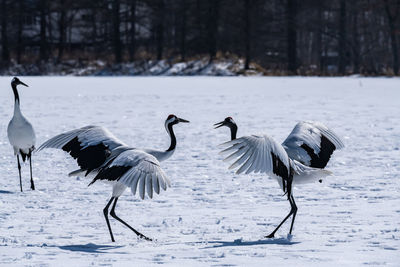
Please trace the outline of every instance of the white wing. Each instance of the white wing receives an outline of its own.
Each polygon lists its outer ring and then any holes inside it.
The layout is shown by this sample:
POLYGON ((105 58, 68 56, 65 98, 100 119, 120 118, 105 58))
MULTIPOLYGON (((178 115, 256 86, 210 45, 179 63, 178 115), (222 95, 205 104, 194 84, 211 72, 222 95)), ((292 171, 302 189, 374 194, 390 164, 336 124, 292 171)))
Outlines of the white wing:
POLYGON ((70 131, 60 134, 48 140, 39 147, 37 151, 39 151, 45 148, 56 148, 61 149, 69 153, 77 162, 80 167, 80 169, 69 174, 71 175, 86 171, 86 175, 95 169, 100 167, 117 147, 126 146, 123 142, 120 141, 105 128, 96 126, 87 126, 85 127, 70 131))
POLYGON ((35 133, 33 127, 29 121, 25 117, 22 116, 18 117, 13 117, 11 121, 9 122, 7 130, 8 138, 12 146, 18 149, 30 149, 34 147, 36 142, 36 138, 35 133))
POLYGON ((104 127, 96 126, 88 126, 69 131, 58 135, 48 140, 39 147, 37 151, 39 151, 45 148, 57 148, 62 149, 64 146, 75 138, 76 138, 80 145, 81 149, 84 149, 90 146, 94 146, 102 143, 108 147, 111 150, 119 146, 125 145, 122 141, 118 140, 115 136, 104 127))
POLYGON ((299 122, 294 128, 287 138, 282 144, 290 158, 298 161, 308 166, 316 168, 324 168, 328 162, 334 150, 343 148, 344 144, 336 134, 330 129, 321 123, 317 122, 299 122))
POLYGON ((153 196, 153 192, 159 194, 161 189, 165 190, 170 186, 170 182, 161 168, 157 159, 153 156, 143 151, 136 149, 129 149, 120 154, 105 167, 100 168, 98 175, 94 179, 92 183, 98 180, 104 180, 117 181, 131 188, 132 193, 135 195, 137 191, 139 191, 139 195, 143 200, 146 192, 151 199, 153 196))
POLYGON ((229 169, 237 169, 236 173, 241 173, 245 172, 247 174, 253 172, 260 172, 269 174, 273 174, 286 180, 289 177, 290 171, 289 159, 283 147, 271 138, 265 135, 261 136, 255 135, 250 136, 245 136, 225 143, 220 146, 227 148, 219 153, 227 156, 224 161, 234 161, 229 169))

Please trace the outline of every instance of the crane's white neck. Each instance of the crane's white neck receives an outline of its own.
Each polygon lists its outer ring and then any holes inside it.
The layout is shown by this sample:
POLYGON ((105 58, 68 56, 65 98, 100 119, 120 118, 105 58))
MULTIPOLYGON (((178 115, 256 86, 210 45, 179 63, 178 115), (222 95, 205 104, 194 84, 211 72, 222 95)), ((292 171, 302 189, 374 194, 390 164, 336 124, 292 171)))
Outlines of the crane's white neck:
POLYGON ((167 120, 165 123, 165 127, 167 132, 170 137, 171 141, 170 147, 166 150, 165 151, 161 151, 146 149, 145 151, 150 154, 157 158, 158 162, 159 160, 160 162, 165 160, 172 156, 175 150, 176 144, 176 138, 173 130, 173 126, 174 124, 172 120, 167 120))
POLYGON ((170 157, 174 153, 176 146, 176 137, 174 133, 173 127, 174 123, 171 121, 167 120, 165 123, 165 127, 167 132, 170 137, 171 142, 169 147, 163 154, 162 160, 164 160, 170 157))

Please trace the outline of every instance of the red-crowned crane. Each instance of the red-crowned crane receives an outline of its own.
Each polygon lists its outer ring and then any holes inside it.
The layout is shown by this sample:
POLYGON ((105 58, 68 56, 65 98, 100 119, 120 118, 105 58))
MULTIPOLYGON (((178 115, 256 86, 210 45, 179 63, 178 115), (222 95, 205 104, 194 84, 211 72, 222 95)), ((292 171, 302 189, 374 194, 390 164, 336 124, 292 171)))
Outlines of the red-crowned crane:
POLYGON ((14 107, 14 113, 12 118, 8 125, 7 132, 9 141, 13 148, 15 154, 17 158, 18 169, 19 173, 20 187, 21 192, 23 191, 22 184, 21 172, 21 168, 19 156, 21 155, 23 162, 27 159, 29 160, 30 168, 30 175, 31 189, 35 190, 34 182, 32 175, 32 153, 35 148, 36 139, 34 130, 31 124, 23 115, 20 109, 20 101, 19 94, 17 88, 18 85, 28 86, 16 77, 14 77, 11 82, 11 86, 13 91, 15 100, 14 107))
POLYGON ((153 192, 159 194, 161 189, 165 190, 170 186, 170 182, 161 168, 160 161, 166 160, 174 153, 176 145, 176 138, 173 130, 173 126, 181 122, 188 123, 189 121, 179 118, 174 115, 169 115, 165 122, 165 127, 169 135, 171 140, 169 148, 165 151, 161 151, 146 149, 139 149, 130 147, 118 139, 105 128, 96 126, 88 126, 60 134, 48 140, 39 147, 38 151, 45 148, 56 148, 61 149, 69 153, 77 162, 81 169, 72 172, 68 175, 76 175, 83 172, 86 177, 89 173, 95 176, 89 185, 97 181, 104 181, 112 184, 112 196, 103 211, 111 238, 112 242, 116 242, 115 241, 108 218, 108 209, 112 205, 110 213, 111 216, 126 226, 141 238, 151 241, 151 239, 137 231, 115 214, 115 209, 118 199, 128 186, 134 196, 138 190, 141 199, 144 199, 146 191, 149 198, 153 198, 153 192))
POLYGON ((297 207, 293 196, 292 185, 298 183, 305 183, 317 180, 322 181, 321 178, 330 175, 329 171, 323 169, 328 162, 333 152, 344 147, 343 143, 337 135, 331 130, 319 122, 302 122, 298 123, 283 143, 279 144, 267 135, 253 135, 236 138, 238 128, 232 117, 227 117, 224 121, 214 124, 215 128, 225 126, 231 129, 231 140, 220 145, 225 148, 220 154, 228 155, 223 161, 235 161, 228 169, 237 169, 236 173, 265 173, 276 179, 287 196, 291 206, 290 212, 276 228, 265 238, 273 238, 276 232, 289 217, 293 215, 289 233, 292 233, 294 221, 297 211, 297 207))

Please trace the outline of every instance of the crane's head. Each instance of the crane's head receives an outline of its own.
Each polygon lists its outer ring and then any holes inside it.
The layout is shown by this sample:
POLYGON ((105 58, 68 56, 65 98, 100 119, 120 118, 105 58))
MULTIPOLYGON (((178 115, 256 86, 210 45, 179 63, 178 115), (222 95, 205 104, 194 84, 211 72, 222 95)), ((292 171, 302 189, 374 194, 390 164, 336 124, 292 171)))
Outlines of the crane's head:
POLYGON ((29 87, 29 86, 21 81, 16 77, 14 77, 11 82, 11 85, 17 86, 18 85, 22 85, 28 87, 29 87))
POLYGON ((232 118, 233 117, 226 117, 224 121, 214 124, 215 128, 216 129, 223 126, 229 127, 230 129, 237 128, 237 126, 235 122, 232 118))
POLYGON ((165 122, 166 129, 170 124, 171 126, 177 124, 181 122, 185 123, 189 123, 189 121, 181 118, 179 118, 176 116, 172 114, 168 116, 165 122))

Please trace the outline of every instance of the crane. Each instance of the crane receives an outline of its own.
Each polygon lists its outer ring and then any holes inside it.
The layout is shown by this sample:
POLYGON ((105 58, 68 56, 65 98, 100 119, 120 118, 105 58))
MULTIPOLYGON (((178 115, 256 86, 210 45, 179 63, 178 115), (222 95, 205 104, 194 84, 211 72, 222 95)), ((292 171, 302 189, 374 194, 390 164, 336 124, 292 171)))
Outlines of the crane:
POLYGON ((35 191, 35 187, 32 175, 32 153, 35 148, 36 136, 32 125, 23 115, 20 108, 20 101, 19 94, 17 88, 18 85, 22 85, 28 87, 28 85, 19 80, 17 77, 14 77, 11 82, 11 86, 13 91, 15 100, 14 105, 14 113, 12 118, 8 125, 7 131, 8 139, 14 150, 14 154, 17 158, 17 164, 19 173, 20 187, 21 193, 23 190, 22 185, 20 157, 21 156, 24 163, 27 158, 29 160, 30 168, 30 175, 31 189, 35 191))
POLYGON ((153 192, 159 194, 161 190, 165 190, 170 186, 170 182, 161 167, 160 162, 166 160, 174 153, 176 146, 176 138, 174 133, 173 126, 181 122, 188 123, 188 121, 171 114, 167 118, 165 122, 165 127, 170 137, 170 145, 168 149, 163 151, 148 149, 140 149, 130 147, 118 139, 110 132, 105 128, 98 126, 88 126, 60 134, 44 142, 38 149, 39 151, 45 148, 54 148, 61 149, 69 153, 77 162, 80 168, 70 173, 69 176, 81 174, 87 176, 90 174, 93 178, 89 186, 97 181, 103 181, 109 183, 112 187, 112 195, 103 211, 112 242, 116 242, 115 241, 108 217, 108 209, 112 205, 111 210, 109 214, 115 219, 130 229, 139 237, 152 242, 152 239, 147 237, 136 230, 116 215, 115 210, 116 205, 119 198, 128 186, 134 196, 138 190, 141 199, 144 199, 146 191, 149 198, 153 198, 153 192))
POLYGON ((333 152, 337 149, 343 148, 344 144, 336 134, 322 123, 305 121, 297 124, 284 142, 280 144, 267 135, 254 135, 237 138, 236 136, 238 128, 232 117, 227 117, 221 122, 214 124, 215 128, 225 126, 229 128, 231 133, 231 140, 221 145, 225 149, 221 151, 221 154, 227 156, 223 161, 234 162, 228 169, 237 169, 236 173, 265 173, 277 180, 287 197, 291 207, 290 212, 274 230, 265 238, 273 238, 276 232, 289 217, 293 215, 289 233, 292 234, 294 222, 298 209, 293 196, 292 185, 298 183, 305 183, 317 180, 322 183, 321 178, 328 176, 331 172, 323 169, 328 162, 333 152))

